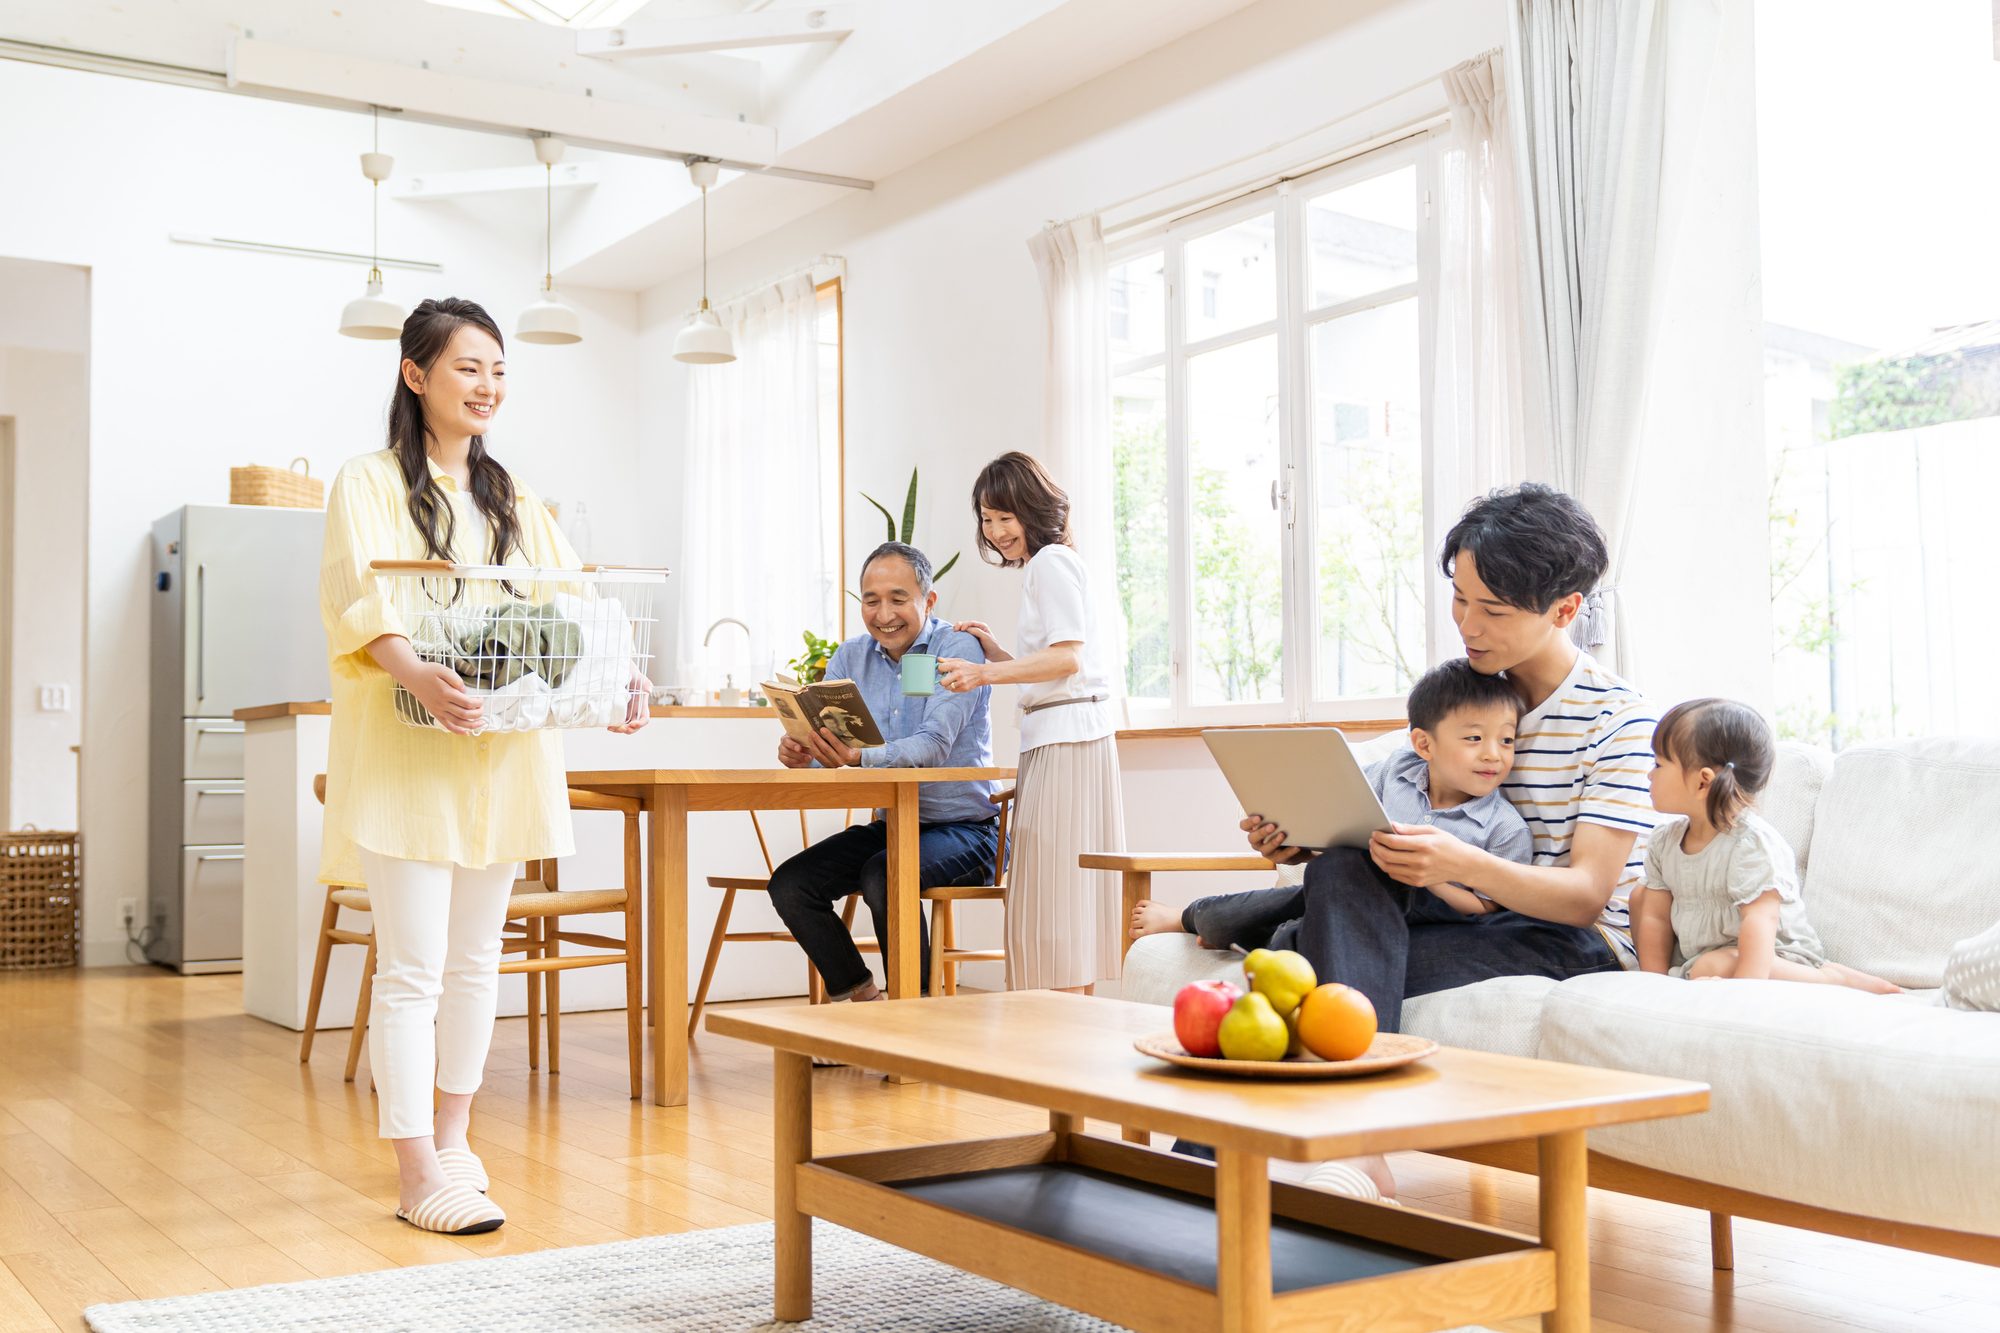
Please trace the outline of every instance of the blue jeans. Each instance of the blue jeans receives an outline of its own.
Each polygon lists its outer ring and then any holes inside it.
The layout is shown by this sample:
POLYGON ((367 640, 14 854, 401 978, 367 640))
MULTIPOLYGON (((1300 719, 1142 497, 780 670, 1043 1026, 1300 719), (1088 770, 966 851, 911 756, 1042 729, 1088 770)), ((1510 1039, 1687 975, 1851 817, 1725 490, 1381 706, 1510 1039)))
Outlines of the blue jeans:
MULTIPOLYGON (((843 925, 834 905, 855 893, 860 893, 873 921, 876 937, 886 948, 888 939, 886 821, 854 826, 809 847, 780 865, 769 880, 769 895, 776 911, 819 971, 829 995, 837 998, 864 985, 871 977, 849 929, 843 925)), ((920 884, 922 888, 989 883, 998 839, 997 821, 922 825, 919 836, 920 884)), ((921 976, 929 978, 929 932, 919 912, 921 976)))

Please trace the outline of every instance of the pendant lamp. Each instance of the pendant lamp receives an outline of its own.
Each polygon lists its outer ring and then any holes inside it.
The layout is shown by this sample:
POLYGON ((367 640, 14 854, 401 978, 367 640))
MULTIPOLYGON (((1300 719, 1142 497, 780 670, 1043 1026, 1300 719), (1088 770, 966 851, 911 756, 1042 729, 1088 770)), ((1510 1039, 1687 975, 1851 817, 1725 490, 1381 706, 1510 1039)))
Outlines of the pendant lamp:
POLYGON ((371 181, 371 267, 364 295, 349 302, 342 311, 338 328, 340 334, 361 339, 384 340, 400 338, 406 313, 399 305, 383 296, 383 280, 379 265, 379 184, 393 172, 393 157, 379 153, 379 108, 373 108, 375 124, 375 151, 361 154, 362 173, 371 181))
POLYGON ((706 196, 708 188, 715 183, 719 171, 714 160, 696 159, 688 162, 691 180, 701 191, 702 231, 702 299, 700 308, 676 339, 673 355, 675 359, 692 364, 715 364, 737 360, 730 333, 720 325, 719 317, 710 305, 707 294, 706 269, 706 196))
POLYGON ((557 345, 578 343, 582 339, 579 317, 573 309, 555 300, 552 272, 552 170, 565 153, 565 142, 553 136, 545 135, 533 139, 536 156, 545 167, 545 280, 540 298, 522 312, 516 327, 516 338, 527 343, 557 345))

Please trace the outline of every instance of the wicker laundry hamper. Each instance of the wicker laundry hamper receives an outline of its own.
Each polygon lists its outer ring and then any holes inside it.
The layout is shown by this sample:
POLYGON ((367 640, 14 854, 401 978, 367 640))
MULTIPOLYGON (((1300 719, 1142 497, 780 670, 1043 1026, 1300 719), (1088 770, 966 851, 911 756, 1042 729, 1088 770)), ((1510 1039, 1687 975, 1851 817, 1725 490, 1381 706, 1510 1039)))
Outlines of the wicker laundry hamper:
POLYGON ((325 508, 324 482, 309 475, 310 465, 306 458, 293 459, 292 468, 279 468, 257 465, 231 468, 230 504, 251 505, 319 509, 325 508), (302 464, 306 465, 304 472, 291 470, 302 464))
POLYGON ((27 970, 77 966, 79 959, 81 877, 79 835, 73 832, 43 832, 31 830, 0 835, 0 970, 27 970))

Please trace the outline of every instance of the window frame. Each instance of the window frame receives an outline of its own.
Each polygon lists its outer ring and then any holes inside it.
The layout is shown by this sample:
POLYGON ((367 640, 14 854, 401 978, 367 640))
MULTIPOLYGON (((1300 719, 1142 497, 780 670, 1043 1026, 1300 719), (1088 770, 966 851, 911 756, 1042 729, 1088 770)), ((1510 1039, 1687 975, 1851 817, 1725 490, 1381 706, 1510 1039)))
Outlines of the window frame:
MULTIPOLYGON (((1321 323, 1413 298, 1417 301, 1423 546, 1426 566, 1435 528, 1432 402, 1437 241, 1432 200, 1435 186, 1434 133, 1423 133, 1180 216, 1113 242, 1106 256, 1111 267, 1159 251, 1164 268, 1165 338, 1162 352, 1110 364, 1110 380, 1164 367, 1168 535, 1169 696, 1164 706, 1128 700, 1132 728, 1357 720, 1400 713, 1408 693, 1313 699, 1319 645, 1315 566, 1318 543, 1317 452, 1313 447, 1311 334, 1321 323), (1194 702, 1194 549, 1188 418, 1188 368, 1191 358, 1270 335, 1276 337, 1282 643, 1281 700, 1198 705, 1194 702), (1417 281, 1323 307, 1311 308, 1305 220, 1310 198, 1413 166, 1417 199, 1417 281), (1190 343, 1186 337, 1189 310, 1202 294, 1184 273, 1186 244, 1264 212, 1272 213, 1278 287, 1274 318, 1190 343)), ((1424 626, 1435 620, 1439 581, 1425 576, 1424 626)), ((1435 658, 1434 635, 1426 634, 1426 653, 1435 658)))

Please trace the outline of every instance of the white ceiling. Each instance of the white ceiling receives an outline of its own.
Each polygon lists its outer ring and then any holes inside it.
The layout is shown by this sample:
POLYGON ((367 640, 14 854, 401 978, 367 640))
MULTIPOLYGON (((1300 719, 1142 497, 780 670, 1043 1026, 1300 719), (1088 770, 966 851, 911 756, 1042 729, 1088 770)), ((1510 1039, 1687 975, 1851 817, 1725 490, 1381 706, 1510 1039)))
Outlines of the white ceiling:
MULTIPOLYGON (((606 99, 775 129, 778 167, 876 181, 1247 6, 1254 0, 862 0, 853 34, 840 42, 612 61, 577 55, 574 30, 420 0, 177 0, 172 5, 113 0, 0 0, 0 37, 208 70, 223 70, 232 40, 240 37, 387 66, 508 83, 539 93, 606 99)), ((605 184, 584 191, 557 227, 559 278, 572 284, 640 291, 684 271, 698 261, 698 193, 659 162, 604 155, 605 184)), ((841 188, 757 175, 726 179, 710 196, 712 254, 753 239, 845 195, 841 188)), ((633 17, 645 23, 764 7, 755 0, 653 0, 633 17)), ((772 0, 772 8, 798 8, 798 0, 772 0)))

